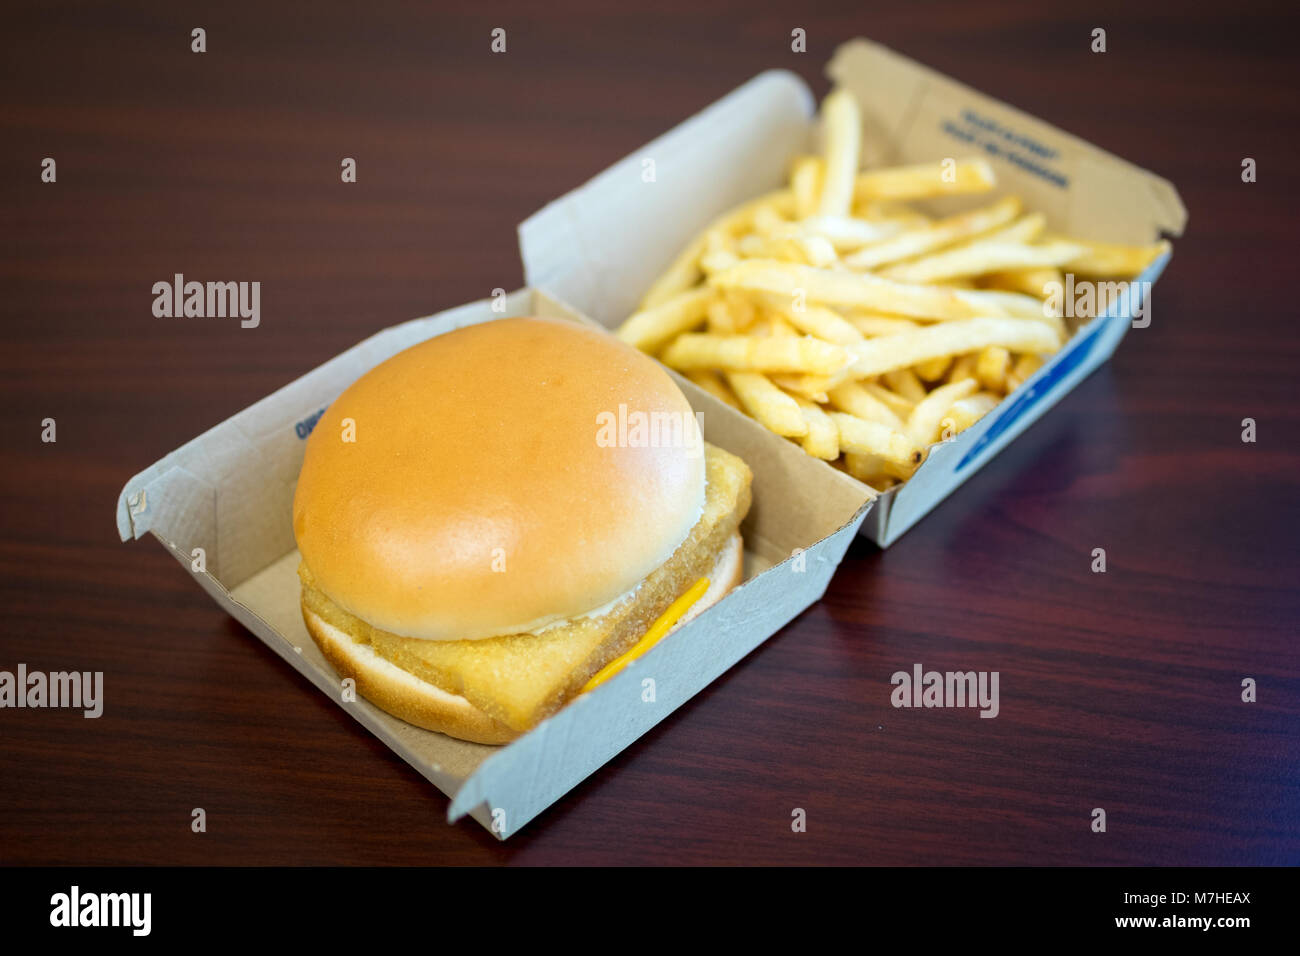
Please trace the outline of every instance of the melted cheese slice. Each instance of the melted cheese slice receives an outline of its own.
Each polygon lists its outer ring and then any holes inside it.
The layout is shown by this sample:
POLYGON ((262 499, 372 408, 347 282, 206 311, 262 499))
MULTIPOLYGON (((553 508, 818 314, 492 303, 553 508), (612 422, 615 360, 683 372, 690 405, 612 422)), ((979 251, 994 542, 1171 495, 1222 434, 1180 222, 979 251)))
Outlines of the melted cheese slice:
POLYGON ((710 581, 707 577, 700 579, 672 603, 669 607, 650 627, 642 638, 629 650, 609 663, 594 675, 583 688, 582 693, 589 691, 617 675, 630 663, 642 656, 655 646, 709 589, 710 581))

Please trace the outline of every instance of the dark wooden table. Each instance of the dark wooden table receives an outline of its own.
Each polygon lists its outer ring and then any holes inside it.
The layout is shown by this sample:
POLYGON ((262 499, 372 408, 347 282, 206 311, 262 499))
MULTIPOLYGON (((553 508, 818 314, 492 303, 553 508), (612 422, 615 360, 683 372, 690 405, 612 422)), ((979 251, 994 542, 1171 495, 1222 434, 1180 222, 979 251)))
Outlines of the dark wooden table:
POLYGON ((263 4, 28 5, 5 13, 2 103, 3 369, 0 669, 104 670, 108 706, 99 721, 64 711, 0 710, 0 863, 534 863, 1247 864, 1300 862, 1300 603, 1296 295, 1296 41, 1286 13, 1234 3, 1228 16, 1181 4, 1094 4, 1087 14, 1031 3, 912 5, 657 2, 616 12, 520 3, 488 14, 439 13, 433 4, 263 4), (185 441, 383 326, 522 284, 513 228, 528 214, 767 67, 795 69, 823 95, 822 67, 835 45, 858 34, 872 37, 1172 179, 1190 210, 1190 226, 1155 294, 1153 324, 886 554, 858 541, 823 600, 504 846, 472 822, 445 825, 446 799, 219 610, 155 543, 119 544, 111 512, 124 479, 185 441), (1001 716, 980 721, 971 710, 893 710, 889 674, 912 665, 1001 671, 1001 716), (150 285, 175 273, 262 281, 262 324, 153 317, 150 285), (359 183, 339 184, 341 157, 359 159, 359 183), (1092 27, 1108 29, 1108 53, 1089 52, 1092 27), (507 28, 508 54, 490 53, 490 30, 507 28), (808 54, 789 51, 792 28, 808 30, 808 54), (207 53, 190 53, 191 28, 207 29, 207 53), (191 808, 207 809, 207 833, 190 833, 191 808), (1090 832, 1092 807, 1107 808, 1108 832, 1090 832), (40 161, 57 159, 57 184, 40 183, 40 161), (1258 183, 1241 182, 1242 157, 1258 160, 1258 183), (791 808, 807 809, 808 832, 791 833, 791 808), (1107 549, 1108 573, 1089 571, 1095 547, 1107 549), (1258 681, 1258 702, 1240 701, 1243 677, 1258 681), (45 417, 57 419, 57 444, 39 440, 45 417), (1240 440, 1245 417, 1257 420, 1258 442, 1240 440))

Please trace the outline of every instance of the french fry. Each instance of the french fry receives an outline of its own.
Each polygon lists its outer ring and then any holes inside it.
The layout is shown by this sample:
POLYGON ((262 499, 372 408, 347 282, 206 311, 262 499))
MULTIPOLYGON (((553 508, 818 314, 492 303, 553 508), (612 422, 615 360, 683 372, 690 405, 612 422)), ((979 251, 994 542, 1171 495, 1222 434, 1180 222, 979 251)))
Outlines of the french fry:
POLYGON ((935 219, 904 204, 877 200, 869 200, 855 204, 855 216, 873 223, 895 223, 905 229, 918 229, 928 227, 934 223, 935 219))
POLYGON ((1007 349, 999 346, 989 346, 979 351, 975 363, 975 374, 979 384, 990 391, 999 392, 1006 390, 1006 380, 1010 365, 1010 354, 1007 349))
POLYGON ((775 238, 819 238, 829 242, 836 252, 855 250, 898 235, 904 228, 904 223, 896 220, 875 222, 844 216, 816 216, 793 222, 783 220, 762 230, 763 234, 775 238))
POLYGON ((1038 355, 1024 354, 1018 357, 1007 377, 1007 392, 1013 391, 1030 378, 1043 364, 1042 358, 1038 355))
POLYGON ((823 158, 824 172, 817 213, 823 216, 846 216, 851 212, 855 191, 855 177, 859 163, 861 139, 861 113, 855 97, 847 89, 842 88, 834 91, 824 99, 822 106, 822 129, 824 144, 823 158))
POLYGON ((679 293, 651 308, 640 311, 628 318, 616 333, 621 340, 643 351, 652 353, 674 336, 697 327, 705 320, 709 304, 714 298, 707 286, 679 293))
POLYGON ((793 215, 795 210, 795 196, 789 189, 776 189, 747 201, 722 214, 707 228, 706 232, 715 230, 734 235, 748 228, 752 224, 754 216, 762 209, 771 209, 782 215, 793 215))
POLYGON ((924 399, 926 395, 925 387, 917 375, 909 368, 898 368, 885 372, 882 376, 884 385, 893 391, 914 404, 924 399))
POLYGON ((767 372, 800 372, 816 374, 834 374, 847 366, 851 359, 844 347, 806 337, 736 335, 723 336, 706 333, 688 333, 679 336, 662 353, 661 360, 667 365, 680 371, 702 368, 767 372))
POLYGON ((742 256, 753 258, 766 258, 828 268, 838 262, 838 256, 833 245, 826 239, 813 235, 784 238, 752 234, 742 238, 737 247, 742 256))
POLYGON ((678 255, 659 278, 654 282, 641 301, 639 311, 651 310, 694 286, 702 277, 699 262, 705 250, 705 234, 701 233, 684 249, 678 255))
POLYGON ((715 253, 723 252, 736 253, 738 249, 737 235, 728 230, 720 228, 713 228, 705 233, 705 256, 715 253))
POLYGON ((729 293, 724 295, 723 299, 726 303, 733 322, 737 331, 743 332, 749 329, 759 317, 760 311, 751 299, 742 295, 729 293))
POLYGON ((1018 352, 1054 352, 1061 346, 1060 336, 1048 325, 1011 318, 975 318, 932 325, 901 334, 873 339, 843 347, 856 357, 850 371, 855 378, 869 378, 892 370, 906 368, 941 355, 955 355, 997 345, 1018 352))
POLYGON ((947 375, 947 382, 952 383, 966 378, 975 379, 975 357, 969 354, 957 356, 953 363, 947 375))
POLYGON ((896 483, 896 480, 882 474, 874 466, 878 460, 873 456, 859 455, 852 453, 845 453, 842 457, 842 469, 867 487, 873 497, 879 496, 884 490, 896 483))
POLYGON ((929 253, 943 247, 990 231, 1011 222, 1020 213, 1021 201, 1015 197, 1007 197, 990 206, 940 220, 932 225, 909 231, 861 250, 845 259, 845 265, 853 269, 871 270, 902 260, 929 253))
POLYGON ((1055 313, 1045 311, 1045 303, 1038 299, 1025 294, 998 290, 976 289, 972 290, 960 290, 957 294, 962 300, 979 309, 986 315, 1006 315, 1039 320, 1043 320, 1057 317, 1055 313))
POLYGON ((900 478, 889 472, 902 472, 904 479, 910 474, 910 470, 888 465, 879 455, 845 452, 843 456, 846 471, 853 477, 867 485, 874 491, 880 493, 900 483, 900 478))
MULTIPOLYGON (((847 367, 839 372, 830 375, 808 374, 783 374, 779 376, 781 380, 778 384, 785 389, 813 401, 824 404, 829 401, 828 394, 829 390, 849 381, 849 373, 847 367)), ((778 376, 773 376, 774 381, 778 376)))
POLYGON ((795 214, 798 219, 804 219, 814 214, 818 206, 824 174, 824 165, 821 157, 811 156, 803 156, 796 159, 792 165, 790 179, 791 189, 795 199, 795 214))
POLYGON ((770 335, 774 337, 797 338, 800 334, 782 313, 768 313, 767 318, 767 324, 770 335))
POLYGON ((716 219, 689 243, 648 290, 640 305, 641 311, 653 308, 689 289, 701 279, 700 260, 705 252, 710 234, 716 232, 732 235, 748 227, 757 211, 769 207, 780 212, 793 214, 795 210, 795 197, 791 191, 783 189, 768 193, 731 210, 716 219))
POLYGON ((788 219, 772 206, 768 205, 756 209, 747 228, 759 235, 776 235, 779 231, 791 226, 797 225, 797 223, 788 219))
POLYGON ((725 372, 725 379, 747 413, 761 424, 780 436, 801 438, 808 433, 808 425, 795 399, 783 392, 762 374, 749 372, 725 372))
POLYGON ((706 330, 711 333, 725 335, 742 333, 752 324, 755 311, 751 303, 741 297, 724 295, 709 303, 706 312, 707 317, 706 330))
POLYGON ((823 340, 841 345, 863 341, 864 336, 856 327, 833 310, 822 307, 809 305, 801 309, 790 308, 781 310, 780 314, 799 330, 823 340))
POLYGON ((705 252, 700 258, 698 264, 698 269, 707 278, 716 273, 723 272, 734 267, 743 260, 735 251, 723 249, 705 252))
POLYGON ((980 289, 976 290, 958 290, 954 294, 987 316, 1011 316, 1041 322, 1052 328, 1063 341, 1067 334, 1061 308, 1024 294, 997 290, 980 289))
POLYGON ((982 159, 974 158, 894 168, 861 173, 856 178, 854 197, 857 202, 876 200, 914 200, 946 195, 985 192, 995 187, 996 178, 990 165, 982 159))
POLYGON ((846 318, 863 336, 870 337, 895 334, 917 328, 918 324, 912 320, 898 317, 866 313, 849 313, 846 318))
POLYGON ((812 456, 826 460, 835 460, 840 454, 838 426, 819 405, 801 398, 795 398, 808 429, 807 434, 803 437, 802 446, 805 452, 812 456))
POLYGON ((1064 287, 1064 276, 1059 268, 1035 268, 1029 269, 1004 271, 991 273, 983 278, 984 286, 989 289, 1021 293, 1041 299, 1046 296, 1049 285, 1055 283, 1057 287, 1064 287))
POLYGON ((943 385, 936 388, 917 404, 907 422, 907 430, 915 442, 922 448, 927 447, 939 438, 941 421, 949 412, 954 402, 970 395, 978 389, 978 384, 973 380, 968 378, 952 383, 943 385))
POLYGON ((1157 258, 1171 248, 1168 241, 1162 241, 1149 246, 1130 246, 1086 240, 1068 240, 1084 247, 1084 252, 1066 264, 1067 270, 1076 274, 1131 279, 1139 275, 1157 258))
POLYGON ((721 401, 732 407, 743 411, 741 404, 720 374, 709 370, 697 369, 684 373, 689 380, 721 401))
POLYGON ((707 329, 710 333, 723 335, 734 334, 738 332, 737 324, 730 308, 724 297, 718 297, 709 303, 706 307, 707 329))
POLYGON ((918 363, 913 370, 917 376, 922 382, 929 383, 937 382, 945 377, 954 360, 949 356, 940 356, 925 362, 918 363))
POLYGON ((769 377, 773 383, 789 394, 817 403, 824 404, 830 400, 824 383, 830 379, 826 376, 797 375, 772 373, 769 377))
POLYGON ((1044 214, 1036 212, 1024 216, 1008 225, 970 241, 972 242, 989 241, 997 242, 1028 243, 1037 240, 1042 234, 1046 225, 1046 219, 1044 214))
POLYGON ((961 319, 981 315, 979 308, 959 299, 956 291, 933 286, 905 284, 867 274, 819 269, 774 261, 757 259, 743 261, 728 269, 710 276, 709 283, 720 290, 739 289, 788 297, 793 303, 800 292, 811 302, 847 308, 856 308, 929 319, 961 319))
POLYGON ((892 408, 861 385, 857 383, 847 382, 828 390, 829 403, 841 410, 866 420, 877 422, 898 431, 904 430, 905 422, 892 408))
POLYGON ((915 261, 900 263, 882 270, 881 276, 897 281, 917 283, 940 282, 981 275, 990 272, 1018 269, 1058 267, 1082 255, 1085 247, 1070 242, 1058 241, 1036 245, 1019 242, 1006 242, 988 239, 941 252, 915 261))
POLYGON ((940 422, 940 436, 946 438, 966 430, 995 408, 1000 400, 998 396, 988 392, 980 392, 955 401, 940 422))
POLYGON ((840 448, 848 452, 878 455, 885 463, 909 475, 922 460, 922 452, 906 432, 898 431, 876 422, 865 420, 843 412, 832 411, 827 413, 838 427, 840 448))
POLYGON ((914 403, 899 395, 895 392, 876 382, 863 382, 862 386, 864 390, 884 404, 900 418, 900 422, 905 422, 910 415, 914 407, 914 403))

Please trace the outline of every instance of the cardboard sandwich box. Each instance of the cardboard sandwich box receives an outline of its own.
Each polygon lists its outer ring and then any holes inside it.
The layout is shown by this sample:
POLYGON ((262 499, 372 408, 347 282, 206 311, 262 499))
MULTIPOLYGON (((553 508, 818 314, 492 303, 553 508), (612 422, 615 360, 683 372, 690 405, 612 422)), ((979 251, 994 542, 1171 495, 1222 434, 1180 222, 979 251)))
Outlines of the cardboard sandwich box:
MULTIPOLYGON (((1098 318, 1080 328, 1062 351, 984 420, 933 453, 908 484, 875 500, 865 486, 677 377, 703 422, 705 439, 742 457, 754 472, 753 506, 741 529, 746 545, 744 583, 713 607, 673 631, 639 660, 506 747, 463 742, 409 725, 363 700, 345 701, 337 674, 318 652, 301 619, 291 507, 307 435, 330 402, 367 370, 413 344, 462 326, 514 315, 544 315, 614 327, 626 317, 659 271, 711 217, 782 182, 790 159, 813 144, 815 103, 806 85, 792 74, 769 71, 527 220, 518 230, 527 286, 497 302, 476 302, 384 330, 179 448, 127 482, 116 507, 122 540, 153 534, 223 608, 450 797, 449 821, 469 814, 503 840, 696 694, 821 596, 852 539, 860 531, 886 546, 1109 355, 1130 323, 1124 314, 1098 318), (655 182, 641 179, 644 158, 656 161, 655 182), (655 679, 654 702, 641 698, 644 676, 655 679), (205 570, 193 571, 197 548, 204 550, 205 570)), ((869 164, 923 161, 978 151, 944 131, 968 114, 1055 151, 1054 180, 993 156, 1001 190, 1017 192, 1048 215, 1052 225, 1084 237, 1137 242, 1180 229, 1186 216, 1170 184, 863 40, 839 49, 828 69, 836 82, 851 86, 864 106, 869 164)), ((1153 281, 1165 264, 1161 259, 1142 278, 1153 281)))
POLYGON ((368 339, 178 449, 128 482, 118 501, 117 522, 123 540, 154 534, 222 607, 450 797, 449 820, 470 814, 503 840, 693 696, 822 595, 869 506, 855 481, 820 464, 682 378, 677 380, 702 419, 705 440, 742 457, 754 472, 753 505, 741 529, 745 544, 744 583, 716 605, 676 629, 616 677, 585 694, 511 744, 500 748, 463 741, 409 725, 361 699, 345 701, 339 677, 307 633, 300 611, 297 551, 292 528, 292 502, 306 439, 322 410, 363 373, 406 347, 463 326, 522 314, 589 321, 541 291, 525 288, 497 302, 481 301, 390 328, 368 339), (643 700, 643 677, 655 679, 654 701, 643 700), (204 548, 204 571, 193 571, 196 548, 204 548))
MULTIPOLYGON (((816 103, 806 84, 792 73, 769 70, 527 220, 519 229, 527 283, 550 292, 611 329, 631 315, 645 292, 676 254, 719 214, 784 184, 793 158, 816 147, 816 103), (643 181, 647 160, 654 162, 654 182, 643 181), (574 268, 573 249, 581 250, 581 268, 574 268)), ((831 80, 854 93, 863 110, 863 167, 932 163, 948 157, 982 156, 994 167, 997 189, 978 198, 980 204, 1009 193, 1023 197, 1026 209, 1045 213, 1049 230, 1080 238, 1141 245, 1182 231, 1188 216, 1171 183, 868 40, 856 39, 838 48, 826 70, 831 80)), ((1109 313, 1084 322, 1067 322, 1073 337, 1021 387, 975 425, 934 449, 909 481, 882 494, 861 527, 861 533, 886 548, 1112 354, 1144 300, 1121 297, 1109 313)), ((971 197, 952 197, 923 204, 934 215, 952 214, 972 206, 971 197)), ((1166 253, 1136 279, 1136 290, 1148 290, 1168 264, 1166 253)))

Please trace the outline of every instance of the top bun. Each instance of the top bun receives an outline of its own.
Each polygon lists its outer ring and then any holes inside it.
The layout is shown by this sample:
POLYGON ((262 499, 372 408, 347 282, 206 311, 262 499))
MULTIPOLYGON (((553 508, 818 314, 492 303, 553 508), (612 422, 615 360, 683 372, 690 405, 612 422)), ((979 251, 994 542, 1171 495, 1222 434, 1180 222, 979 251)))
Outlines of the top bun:
POLYGON ((394 356, 365 374, 332 403, 309 436, 294 502, 294 532, 304 561, 330 599, 375 627, 402 636, 435 640, 474 639, 536 630, 550 623, 597 611, 629 592, 672 555, 701 515, 706 487, 702 437, 686 397, 657 362, 604 332, 563 320, 514 317, 473 325, 428 340, 394 356))

